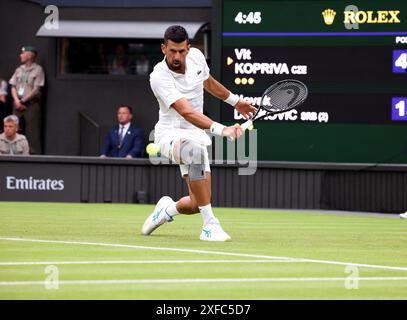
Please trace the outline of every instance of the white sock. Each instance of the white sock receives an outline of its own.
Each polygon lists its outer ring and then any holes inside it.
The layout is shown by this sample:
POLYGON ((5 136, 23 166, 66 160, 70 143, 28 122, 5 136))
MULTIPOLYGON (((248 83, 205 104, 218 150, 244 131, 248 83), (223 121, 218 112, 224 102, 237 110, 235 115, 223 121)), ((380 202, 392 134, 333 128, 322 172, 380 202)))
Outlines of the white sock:
POLYGON ((212 209, 211 204, 209 204, 207 205, 198 207, 201 214, 203 218, 204 224, 205 225, 213 218, 215 217, 213 212, 212 209))
POLYGON ((180 214, 177 209, 176 206, 177 202, 172 202, 165 210, 167 214, 167 221, 172 220, 170 219, 176 215, 180 214))

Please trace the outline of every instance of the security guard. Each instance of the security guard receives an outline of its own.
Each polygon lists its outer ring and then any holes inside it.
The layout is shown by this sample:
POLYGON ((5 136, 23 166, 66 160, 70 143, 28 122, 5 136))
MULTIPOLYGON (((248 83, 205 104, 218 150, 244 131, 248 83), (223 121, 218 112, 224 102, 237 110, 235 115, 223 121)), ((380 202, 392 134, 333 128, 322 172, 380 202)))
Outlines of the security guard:
POLYGON ((41 93, 41 89, 44 85, 45 79, 44 73, 42 67, 35 62, 37 55, 37 50, 31 46, 24 46, 21 51, 20 58, 22 64, 15 71, 9 83, 12 87, 11 91, 14 103, 13 113, 20 118, 24 116, 25 124, 25 133, 30 145, 30 154, 42 154, 42 145, 41 134, 42 130, 41 93))

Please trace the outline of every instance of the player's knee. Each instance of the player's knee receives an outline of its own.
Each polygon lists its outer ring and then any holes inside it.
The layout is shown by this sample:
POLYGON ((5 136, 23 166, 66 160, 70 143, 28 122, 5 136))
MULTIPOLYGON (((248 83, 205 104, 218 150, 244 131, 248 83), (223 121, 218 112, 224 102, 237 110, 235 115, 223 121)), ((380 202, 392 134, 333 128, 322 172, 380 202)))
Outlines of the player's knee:
POLYGON ((192 140, 181 140, 180 143, 179 148, 180 158, 183 164, 191 165, 192 164, 198 165, 199 164, 204 164, 205 162, 205 152, 206 150, 204 146, 192 140))
POLYGON ((205 154, 206 149, 200 144, 192 140, 183 140, 180 144, 180 158, 183 163, 188 165, 188 173, 190 181, 203 180, 205 179, 205 163, 206 159, 205 154))

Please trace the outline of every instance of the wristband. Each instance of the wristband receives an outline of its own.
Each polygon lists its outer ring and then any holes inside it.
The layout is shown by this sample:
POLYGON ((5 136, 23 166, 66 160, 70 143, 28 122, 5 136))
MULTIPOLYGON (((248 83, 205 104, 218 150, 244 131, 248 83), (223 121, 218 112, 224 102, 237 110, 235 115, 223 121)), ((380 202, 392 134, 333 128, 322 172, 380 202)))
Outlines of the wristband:
POLYGON ((225 102, 231 105, 231 106, 235 106, 238 102, 240 98, 239 97, 239 96, 235 94, 234 95, 231 91, 227 99, 224 100, 224 102, 225 102))
POLYGON ((211 126, 210 127, 210 132, 213 134, 217 135, 222 136, 223 128, 224 130, 225 126, 217 122, 213 122, 211 126))

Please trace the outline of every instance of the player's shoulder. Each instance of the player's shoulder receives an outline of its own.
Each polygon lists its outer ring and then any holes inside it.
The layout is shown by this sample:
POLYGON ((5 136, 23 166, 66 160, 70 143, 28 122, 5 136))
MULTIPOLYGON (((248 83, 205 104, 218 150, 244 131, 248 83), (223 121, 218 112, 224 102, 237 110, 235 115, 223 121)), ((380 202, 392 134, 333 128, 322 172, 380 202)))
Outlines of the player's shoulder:
POLYGON ((160 61, 162 62, 157 63, 150 74, 150 81, 155 81, 165 79, 171 76, 170 75, 168 68, 165 63, 165 61, 160 61))
POLYGON ((197 48, 193 47, 191 47, 189 51, 190 56, 191 55, 198 56, 204 56, 202 52, 202 51, 197 48))
POLYGON ((206 61, 204 54, 198 48, 192 47, 191 47, 188 54, 188 57, 192 59, 202 61, 206 61))

